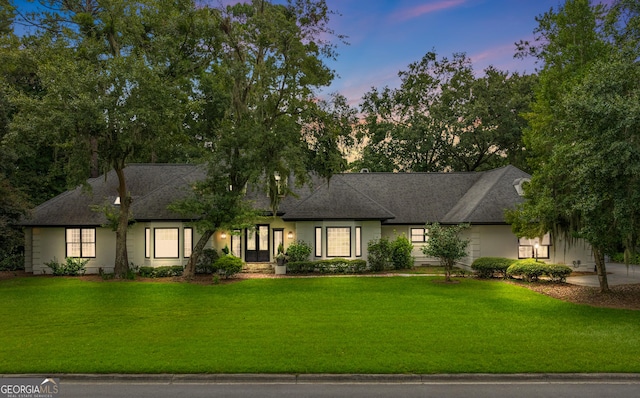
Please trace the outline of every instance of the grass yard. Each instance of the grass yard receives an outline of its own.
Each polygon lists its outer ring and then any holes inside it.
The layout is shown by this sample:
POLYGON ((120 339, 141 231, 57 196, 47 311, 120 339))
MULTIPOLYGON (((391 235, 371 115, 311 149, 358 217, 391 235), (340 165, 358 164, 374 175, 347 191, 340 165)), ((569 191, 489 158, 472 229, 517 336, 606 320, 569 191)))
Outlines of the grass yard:
POLYGON ((255 279, 229 284, 207 286, 182 283, 92 282, 68 278, 30 277, 0 281, 0 373, 385 373, 640 372, 640 311, 604 309, 565 303, 507 283, 464 279, 458 284, 435 283, 433 277, 255 279))

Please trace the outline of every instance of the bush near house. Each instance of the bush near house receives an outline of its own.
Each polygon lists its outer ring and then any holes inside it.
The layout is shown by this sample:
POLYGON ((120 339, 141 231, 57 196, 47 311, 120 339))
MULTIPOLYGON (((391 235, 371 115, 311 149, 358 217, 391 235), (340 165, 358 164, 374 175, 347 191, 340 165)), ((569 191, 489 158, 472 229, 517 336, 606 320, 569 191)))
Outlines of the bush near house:
POLYGON ((286 254, 289 262, 299 262, 308 261, 311 254, 312 250, 311 246, 307 243, 301 240, 298 240, 288 246, 286 254))
POLYGON ((477 259, 472 263, 471 267, 479 278, 487 279, 493 277, 497 274, 503 278, 507 278, 507 269, 517 260, 499 257, 482 257, 477 259))
POLYGON ((404 235, 399 235, 391 244, 391 261, 395 269, 409 269, 413 267, 415 259, 411 254, 413 250, 413 245, 409 239, 404 235))
POLYGON ((218 252, 214 249, 204 249, 201 254, 196 265, 195 272, 197 274, 213 274, 215 271, 214 265, 215 261, 219 258, 218 252))
POLYGON ((357 259, 353 260, 339 258, 315 261, 309 261, 287 262, 287 273, 300 274, 317 272, 327 274, 357 274, 365 272, 367 269, 366 261, 357 259))
POLYGON ((183 272, 184 267, 180 265, 175 265, 173 266, 166 266, 156 267, 144 266, 140 267, 139 272, 140 277, 156 278, 177 276, 181 276, 183 272))
POLYGON ((368 259, 370 270, 376 272, 393 269, 409 269, 413 267, 415 258, 411 255, 413 249, 413 245, 405 235, 399 235, 392 241, 385 237, 368 242, 368 259))
POLYGON ((44 264, 51 269, 54 276, 73 276, 84 275, 85 271, 85 267, 89 260, 89 259, 71 258, 66 258, 66 263, 58 263, 56 259, 44 264))
POLYGON ((537 281, 542 276, 549 276, 553 282, 562 282, 566 281, 566 277, 570 275, 572 271, 571 268, 565 265, 557 264, 548 264, 534 260, 536 259, 525 259, 514 262, 507 270, 507 274, 511 277, 520 277, 528 282, 537 281))
POLYGON ((368 260, 371 271, 377 272, 386 270, 392 268, 391 257, 391 243, 388 238, 384 237, 376 240, 372 240, 368 242, 368 260))
POLYGON ((214 264, 214 268, 216 271, 227 279, 234 275, 238 274, 242 270, 244 263, 241 259, 232 255, 226 255, 217 259, 214 264))

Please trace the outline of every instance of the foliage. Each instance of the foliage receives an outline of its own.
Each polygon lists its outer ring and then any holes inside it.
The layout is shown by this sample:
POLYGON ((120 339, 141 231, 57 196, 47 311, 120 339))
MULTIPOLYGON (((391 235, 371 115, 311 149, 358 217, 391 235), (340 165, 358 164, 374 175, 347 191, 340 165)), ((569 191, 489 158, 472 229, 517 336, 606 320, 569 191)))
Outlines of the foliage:
POLYGON ((86 259, 67 257, 65 263, 60 263, 55 259, 49 262, 45 262, 45 266, 51 269, 54 276, 75 276, 84 275, 85 271, 85 267, 89 260, 90 259, 86 259))
POLYGON ((25 264, 24 254, 13 254, 11 255, 3 256, 0 260, 0 271, 7 271, 24 270, 25 264))
POLYGON ((369 268, 375 272, 391 269, 392 265, 391 259, 392 249, 390 240, 385 237, 379 238, 381 239, 369 241, 367 247, 369 268))
POLYGON ((301 240, 297 240, 288 246, 286 253, 289 262, 296 262, 307 261, 312 253, 312 247, 306 242, 301 240))
POLYGON ((191 57, 202 54, 201 49, 207 46, 209 30, 202 18, 206 13, 189 0, 170 2, 155 0, 136 1, 74 2, 51 0, 46 7, 36 9, 34 13, 22 13, 25 23, 38 27, 23 42, 26 52, 34 52, 35 71, 41 90, 37 95, 17 91, 12 96, 12 103, 18 110, 11 120, 9 141, 39 139, 52 141, 55 150, 64 153, 64 171, 70 185, 84 183, 89 175, 113 169, 118 177, 117 193, 121 200, 117 220, 115 270, 117 277, 126 275, 129 267, 126 239, 131 201, 123 168, 132 160, 155 161, 169 147, 178 148, 185 140, 185 120, 189 114, 188 103, 197 72, 202 66, 191 57))
POLYGON ((544 275, 547 268, 545 263, 539 262, 534 259, 524 259, 514 262, 507 270, 507 274, 512 277, 515 276, 522 276, 526 280, 530 282, 538 280, 540 276, 544 275))
POLYGON ((527 123, 521 114, 526 111, 533 94, 534 77, 502 72, 492 67, 486 69, 484 77, 475 77, 470 59, 463 53, 455 53, 452 58, 443 57, 438 59, 437 54, 431 50, 419 61, 410 64, 407 70, 398 73, 402 84, 396 89, 385 87, 380 90, 375 88, 365 94, 361 108, 366 123, 360 125, 358 134, 362 145, 362 159, 354 163, 353 169, 367 168, 373 171, 468 171, 488 169, 510 163, 521 167, 525 167, 522 140, 522 130, 527 123))
POLYGON ((492 278, 496 273, 501 275, 503 278, 507 278, 507 270, 509 267, 515 260, 506 258, 496 257, 482 257, 474 260, 471 267, 476 273, 479 278, 492 278))
POLYGON ((534 259, 522 259, 514 262, 507 270, 507 274, 510 276, 519 276, 530 282, 538 280, 541 276, 549 276, 552 282, 565 282, 567 276, 571 275, 572 269, 566 265, 556 264, 547 264, 537 261, 534 259))
POLYGON ((390 243, 391 249, 391 253, 390 255, 392 264, 395 269, 409 269, 413 267, 415 258, 412 256, 413 246, 410 240, 403 234, 396 237, 396 239, 390 243))
POLYGON ((148 266, 143 266, 139 268, 139 274, 141 277, 156 278, 161 278, 179 276, 183 274, 184 267, 179 265, 172 266, 162 266, 158 267, 148 266))
POLYGON ((195 270, 195 274, 213 274, 215 271, 214 265, 215 261, 219 258, 218 252, 214 249, 204 249, 198 260, 195 270))
POLYGON ((427 224, 425 228, 428 232, 428 239, 425 246, 421 249, 425 255, 429 257, 434 257, 439 259, 441 264, 445 269, 445 280, 450 282, 451 272, 453 267, 457 261, 467 256, 466 252, 469 241, 459 237, 460 232, 465 229, 469 228, 469 224, 461 224, 454 226, 442 226, 438 223, 427 224))
POLYGON ((244 263, 241 259, 232 255, 225 255, 220 257, 215 261, 214 266, 218 273, 223 276, 227 279, 233 276, 242 271, 244 263))
POLYGON ((344 171, 345 163, 342 151, 350 142, 351 127, 355 120, 355 112, 348 105, 344 97, 337 95, 325 100, 318 100, 317 90, 330 84, 334 76, 324 59, 335 57, 335 47, 329 40, 337 37, 329 26, 330 11, 324 0, 291 1, 284 4, 256 0, 209 10, 217 16, 216 46, 211 46, 211 64, 198 78, 198 90, 194 91, 193 113, 198 116, 189 122, 201 149, 200 159, 209 163, 207 182, 194 186, 193 195, 180 204, 180 213, 196 219, 196 226, 204 234, 195 248, 186 272, 190 275, 200 250, 215 230, 245 228, 256 222, 261 214, 254 211, 244 198, 247 186, 268 194, 271 213, 276 214, 281 199, 291 193, 294 184, 301 185, 309 180, 309 170, 328 180, 334 173, 344 171))
POLYGON ((306 274, 316 272, 324 274, 359 274, 365 272, 367 269, 366 261, 358 259, 354 259, 334 258, 335 259, 330 259, 314 261, 300 261, 287 263, 287 272, 293 274, 306 274))
MULTIPOLYGON (((570 243, 579 237, 585 240, 592 246, 602 292, 609 291, 603 254, 615 252, 622 243, 627 248, 637 247, 640 221, 640 180, 637 176, 640 169, 640 122, 637 117, 640 107, 640 70, 637 32, 633 34, 640 19, 636 4, 622 19, 617 12, 611 14, 606 6, 599 4, 591 5, 587 0, 567 0, 563 5, 539 17, 536 32, 540 40, 531 46, 521 42, 521 48, 544 62, 535 102, 528 117, 530 127, 524 137, 529 150, 536 155, 533 164, 535 168, 531 182, 525 190, 527 201, 506 216, 518 236, 536 237, 550 231, 570 243)), ((618 1, 615 7, 631 3, 618 1)))

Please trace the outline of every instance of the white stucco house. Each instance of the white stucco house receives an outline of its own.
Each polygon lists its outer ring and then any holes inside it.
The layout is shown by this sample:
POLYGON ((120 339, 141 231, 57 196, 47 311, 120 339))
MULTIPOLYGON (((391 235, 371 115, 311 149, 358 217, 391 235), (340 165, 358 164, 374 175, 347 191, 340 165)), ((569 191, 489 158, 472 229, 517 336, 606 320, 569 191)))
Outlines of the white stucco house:
MULTIPOLYGON (((482 172, 428 173, 347 173, 334 176, 329 183, 321 180, 314 185, 295 189, 297 195, 284 198, 276 215, 272 214, 253 229, 216 232, 208 246, 219 250, 226 246, 236 255, 254 266, 269 266, 274 260, 280 242, 285 248, 295 240, 303 240, 313 247, 312 260, 337 257, 367 259, 367 243, 374 239, 405 234, 413 243, 417 265, 436 261, 425 257, 420 250, 428 236, 424 223, 437 222, 444 224, 470 223, 472 227, 465 231, 470 242, 468 256, 461 262, 469 266, 476 258, 490 256, 514 258, 537 257, 549 262, 592 268, 594 263, 590 248, 583 244, 569 246, 548 236, 538 242, 517 238, 505 222, 504 211, 524 200, 518 190, 530 175, 512 166, 482 172)), ((87 273, 112 272, 115 259, 115 233, 109 228, 102 227, 106 221, 104 215, 93 207, 117 202, 117 179, 113 171, 105 175, 88 181, 89 190, 81 187, 66 192, 38 206, 23 223, 25 230, 25 270, 38 274, 52 272, 44 263, 54 260, 61 261, 68 257, 88 258, 87 273)), ((205 167, 183 164, 131 164, 124 169, 133 201, 132 210, 135 221, 128 233, 129 260, 139 266, 185 265, 199 236, 189 219, 167 210, 169 204, 187 194, 192 183, 204 177, 205 167)), ((267 211, 269 201, 264 193, 253 193, 254 205, 267 211)))

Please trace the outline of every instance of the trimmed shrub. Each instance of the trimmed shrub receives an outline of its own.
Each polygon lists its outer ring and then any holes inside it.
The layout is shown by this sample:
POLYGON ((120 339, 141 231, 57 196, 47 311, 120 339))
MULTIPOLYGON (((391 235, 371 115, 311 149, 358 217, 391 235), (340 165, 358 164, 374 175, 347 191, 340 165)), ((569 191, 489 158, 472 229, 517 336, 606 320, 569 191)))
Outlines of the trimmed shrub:
POLYGON ((368 241, 368 261, 370 270, 376 272, 382 271, 392 268, 391 256, 392 252, 392 248, 391 243, 388 238, 384 237, 377 240, 368 241))
POLYGON ((366 261, 358 259, 351 260, 340 258, 331 259, 315 261, 287 262, 287 273, 300 274, 318 272, 326 274, 356 274, 365 272, 367 269, 367 265, 366 261))
POLYGON ((534 259, 525 259, 523 260, 519 260, 513 263, 507 270, 507 275, 514 277, 521 277, 529 282, 536 281, 542 276, 546 274, 546 263, 538 262, 534 259))
POLYGON ((571 268, 565 265, 557 264, 547 264, 547 272, 546 274, 550 277, 553 282, 561 282, 561 283, 565 282, 567 277, 571 274, 572 270, 571 268))
POLYGON ((44 264, 51 269, 54 276, 73 276, 84 275, 85 271, 85 267, 89 260, 90 259, 84 259, 68 257, 65 263, 58 263, 55 259, 44 264))
POLYGON ((566 277, 571 274, 572 270, 570 267, 560 264, 546 264, 541 262, 537 262, 533 259, 517 260, 507 271, 510 276, 519 276, 528 281, 537 281, 540 276, 548 276, 552 282, 566 282, 566 277))
POLYGON ((241 259, 232 255, 226 255, 217 259, 214 264, 214 268, 218 271, 219 274, 223 276, 227 279, 232 276, 240 272, 244 264, 241 259))
POLYGON ((472 263, 471 267, 476 273, 479 278, 492 278, 494 274, 498 274, 505 278, 507 277, 507 270, 516 260, 498 257, 482 257, 477 259, 472 263))
POLYGON ((395 269, 409 269, 413 267, 415 258, 412 255, 413 245, 408 238, 404 235, 399 235, 391 244, 391 261, 395 269))
POLYGON ((310 261, 298 261, 296 262, 287 262, 286 267, 287 265, 287 273, 298 274, 302 274, 311 273, 315 271, 316 262, 310 261))
POLYGON ((214 265, 215 261, 219 258, 218 252, 214 249, 204 249, 201 254, 196 265, 195 272, 197 274, 213 274, 215 271, 214 265))
POLYGON ((307 243, 301 240, 298 240, 288 246, 286 254, 288 257, 289 262, 293 262, 308 261, 309 258, 312 252, 311 246, 307 243))
POLYGON ((161 267, 144 266, 140 267, 138 273, 142 277, 157 278, 177 276, 182 276, 184 269, 184 267, 180 265, 175 265, 173 266, 159 266, 161 267))

